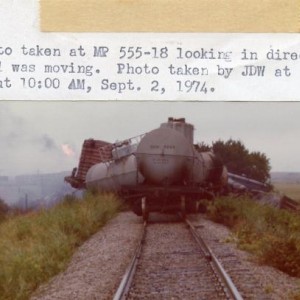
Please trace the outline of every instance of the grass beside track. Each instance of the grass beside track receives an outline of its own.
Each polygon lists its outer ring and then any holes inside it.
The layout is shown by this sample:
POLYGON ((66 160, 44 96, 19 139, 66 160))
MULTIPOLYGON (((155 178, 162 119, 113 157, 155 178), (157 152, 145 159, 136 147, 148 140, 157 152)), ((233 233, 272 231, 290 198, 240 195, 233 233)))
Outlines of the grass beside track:
POLYGON ((28 299, 31 294, 40 284, 45 282, 51 277, 65 269, 75 249, 94 233, 116 214, 120 207, 119 201, 112 195, 96 195, 91 193, 87 193, 82 201, 70 196, 65 197, 62 202, 50 209, 17 216, 12 216, 0 223, 0 299, 28 299))
POLYGON ((208 215, 212 220, 226 225, 232 229, 237 239, 238 244, 241 249, 250 251, 255 254, 260 262, 264 264, 270 265, 292 276, 300 277, 300 215, 292 212, 275 208, 268 205, 263 205, 245 197, 237 198, 226 197, 226 198, 217 199, 214 203, 208 206, 208 215))

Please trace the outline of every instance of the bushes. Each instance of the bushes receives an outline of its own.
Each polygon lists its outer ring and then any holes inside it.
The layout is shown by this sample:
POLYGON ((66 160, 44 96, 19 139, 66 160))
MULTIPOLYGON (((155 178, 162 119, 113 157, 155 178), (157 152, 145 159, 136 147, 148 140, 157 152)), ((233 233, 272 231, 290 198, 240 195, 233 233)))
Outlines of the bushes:
POLYGON ((208 214, 211 219, 217 222, 222 223, 232 228, 237 237, 240 248, 250 251, 256 254, 260 262, 273 266, 293 276, 300 277, 300 216, 293 213, 257 203, 250 199, 244 197, 232 199, 228 197, 217 200, 208 207, 208 214))
POLYGON ((32 292, 42 283, 46 281, 51 277, 64 269, 76 247, 94 233, 111 218, 115 215, 119 208, 119 202, 113 195, 94 195, 87 193, 82 201, 68 195, 61 203, 51 209, 20 216, 11 217, 0 224, 0 294, 0 298, 9 299, 27 299, 32 292))
POLYGON ((4 220, 9 210, 9 206, 0 198, 0 222, 4 220))

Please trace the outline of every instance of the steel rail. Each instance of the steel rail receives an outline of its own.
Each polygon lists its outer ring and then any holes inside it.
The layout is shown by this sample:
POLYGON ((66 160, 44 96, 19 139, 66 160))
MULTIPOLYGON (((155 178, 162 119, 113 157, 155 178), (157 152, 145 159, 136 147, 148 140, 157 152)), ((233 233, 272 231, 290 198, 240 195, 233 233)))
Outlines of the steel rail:
POLYGON ((140 257, 140 256, 145 239, 146 233, 147 222, 145 221, 143 225, 143 230, 141 238, 137 247, 136 248, 134 255, 129 265, 115 294, 113 298, 113 300, 117 300, 126 299, 135 273, 137 264, 140 257))
POLYGON ((232 281, 230 277, 226 272, 219 261, 213 253, 209 247, 204 241, 197 233, 195 228, 189 220, 185 219, 184 219, 190 230, 194 238, 199 245, 202 249, 205 255, 205 256, 209 261, 214 271, 216 271, 221 279, 223 283, 227 293, 226 293, 229 298, 230 296, 230 299, 240 300, 244 300, 240 294, 232 281))

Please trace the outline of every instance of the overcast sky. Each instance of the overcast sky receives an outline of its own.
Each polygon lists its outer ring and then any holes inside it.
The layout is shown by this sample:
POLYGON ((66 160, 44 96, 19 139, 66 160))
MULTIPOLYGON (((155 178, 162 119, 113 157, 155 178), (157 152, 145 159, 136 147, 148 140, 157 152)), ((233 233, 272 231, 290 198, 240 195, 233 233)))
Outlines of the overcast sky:
POLYGON ((170 116, 177 117, 183 117, 195 126, 195 142, 203 142, 210 143, 219 139, 226 140, 230 138, 241 140, 249 150, 264 152, 270 159, 272 171, 281 171, 300 172, 300 102, 252 102, 248 103, 226 102, 207 102, 203 103, 185 102, 79 102, 18 102, 0 101, 0 144, 1 148, 0 167, 0 175, 12 176, 26 173, 27 174, 55 172, 70 170, 78 164, 82 144, 84 139, 91 138, 106 140, 112 142, 136 136, 156 128, 170 116))

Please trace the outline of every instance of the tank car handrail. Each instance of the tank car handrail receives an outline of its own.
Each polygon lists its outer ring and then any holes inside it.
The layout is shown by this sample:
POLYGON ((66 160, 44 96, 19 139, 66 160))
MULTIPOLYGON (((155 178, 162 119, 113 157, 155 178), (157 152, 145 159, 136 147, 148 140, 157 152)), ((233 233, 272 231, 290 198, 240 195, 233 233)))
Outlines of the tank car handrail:
POLYGON ((113 150, 124 145, 137 145, 140 141, 146 134, 147 133, 143 133, 143 134, 119 141, 117 141, 114 143, 100 147, 99 146, 99 150, 102 162, 109 162, 114 160, 114 157, 113 159, 112 154, 108 159, 107 156, 103 157, 102 153, 106 153, 104 152, 109 151, 112 153, 113 150))
POLYGON ((118 147, 122 145, 127 142, 127 143, 132 144, 138 143, 146 134, 147 133, 143 133, 143 134, 138 135, 130 138, 119 141, 117 141, 111 145, 113 145, 113 147, 118 147), (132 140, 137 141, 134 143, 132 143, 132 140))

